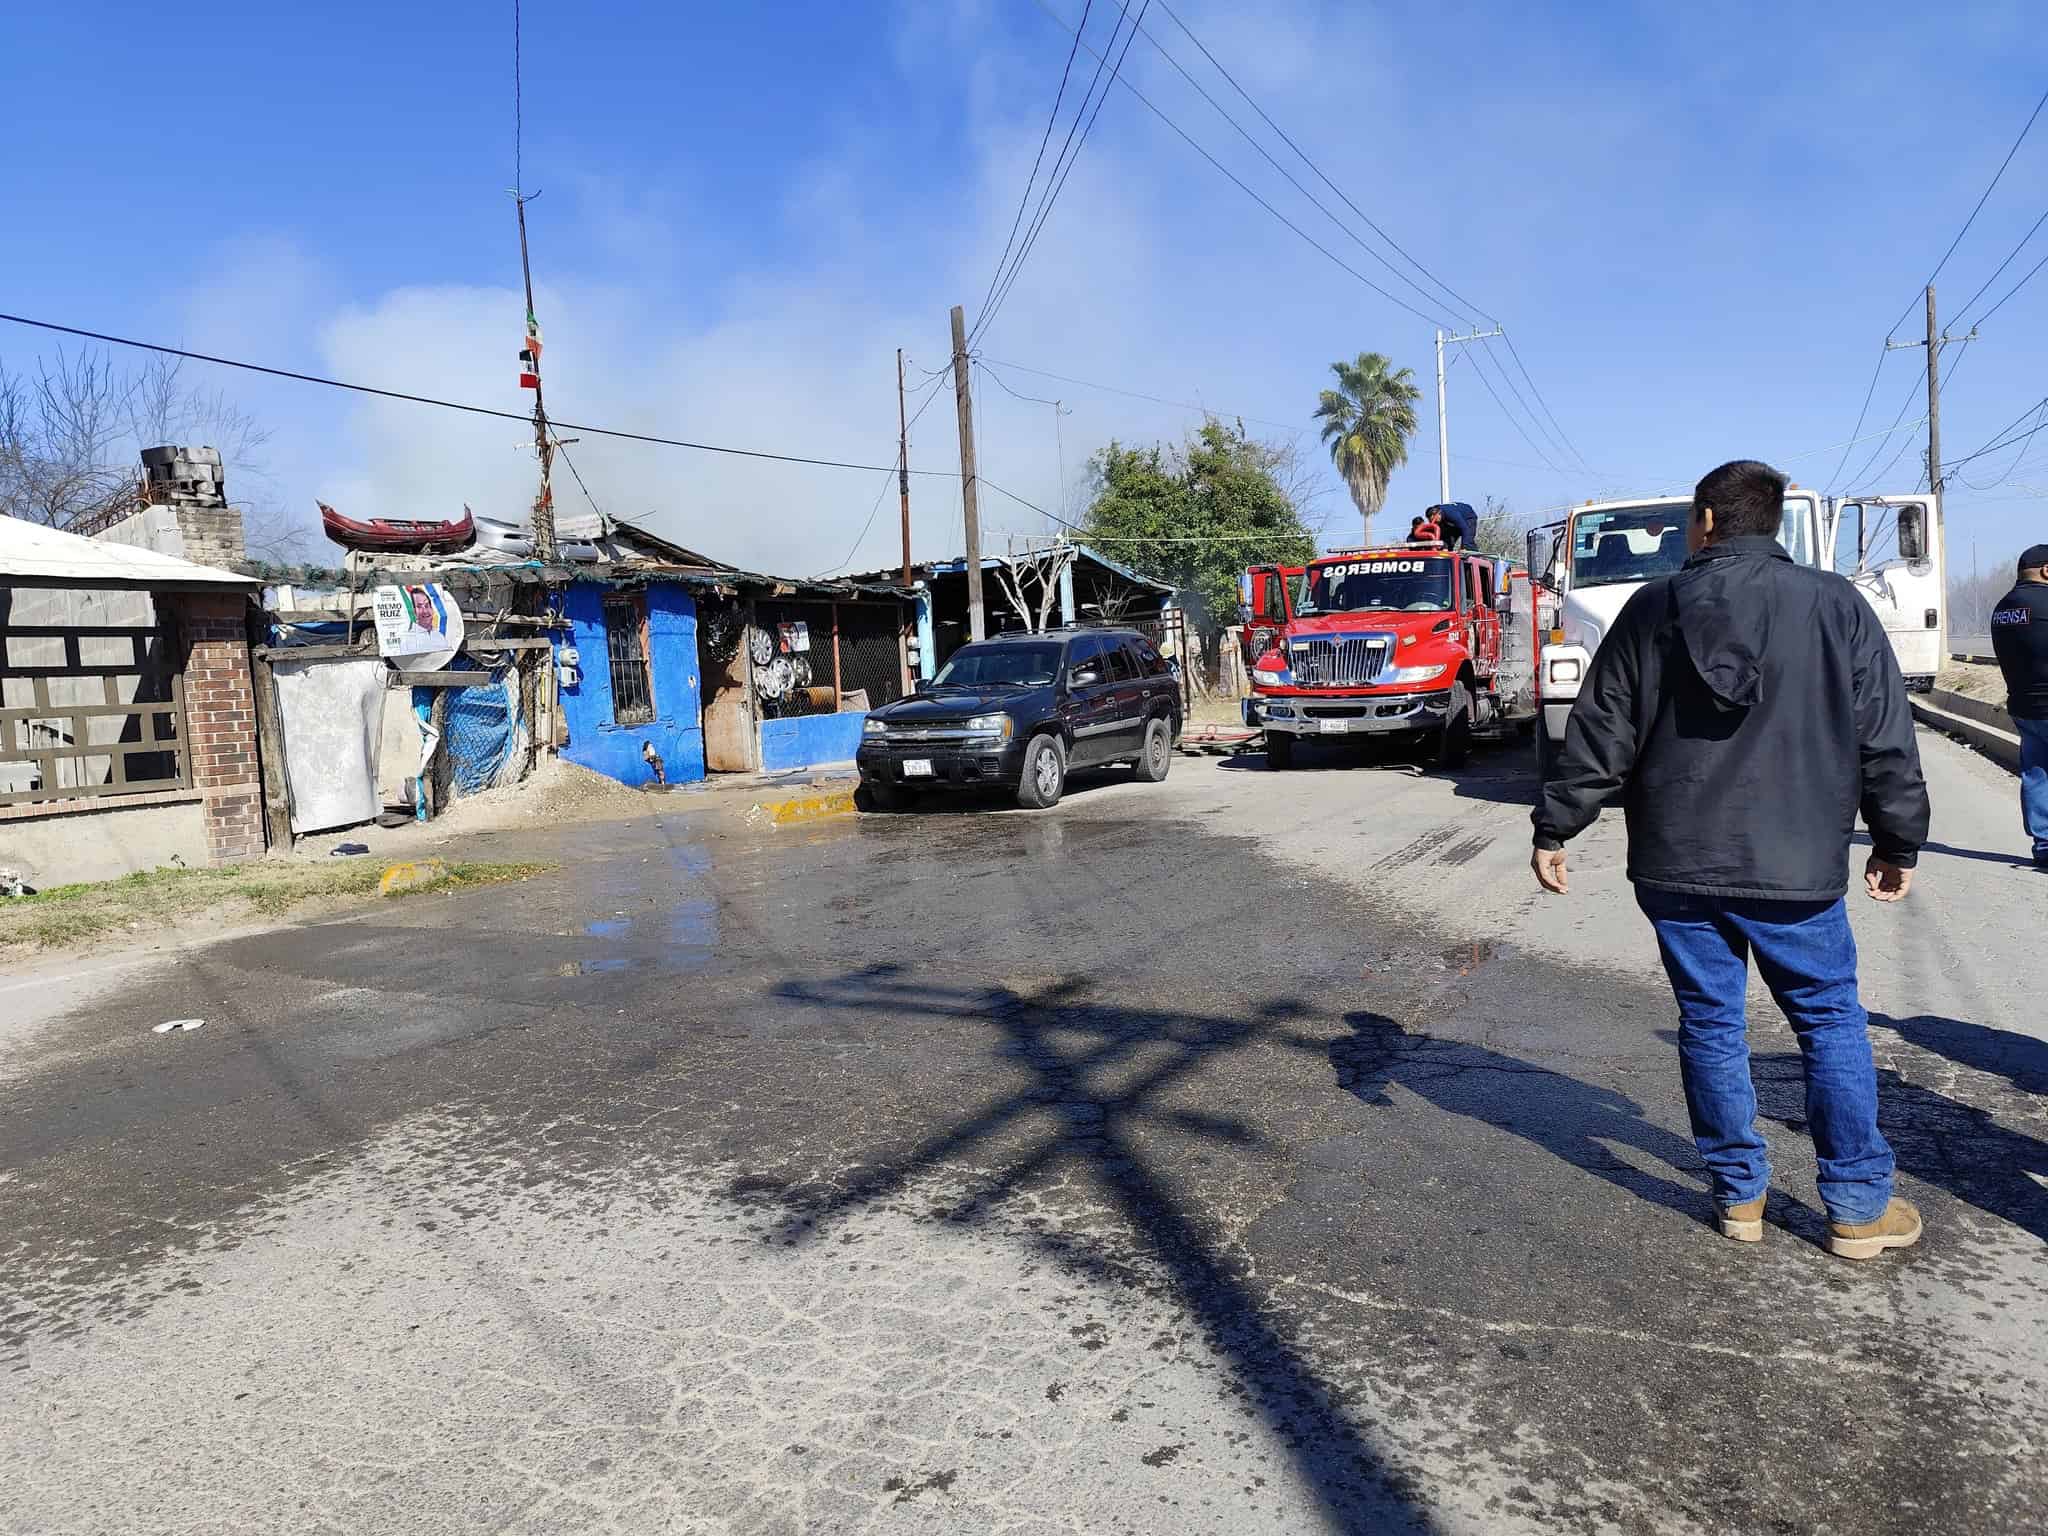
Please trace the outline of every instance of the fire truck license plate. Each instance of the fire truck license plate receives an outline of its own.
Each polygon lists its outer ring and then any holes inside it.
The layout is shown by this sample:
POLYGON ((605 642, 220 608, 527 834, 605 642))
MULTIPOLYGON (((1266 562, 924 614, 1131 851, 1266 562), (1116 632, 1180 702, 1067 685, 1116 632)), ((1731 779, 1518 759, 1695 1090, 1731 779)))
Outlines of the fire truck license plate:
POLYGON ((1350 730, 1352 723, 1349 719, 1339 718, 1325 718, 1320 723, 1320 728, 1323 733, 1344 733, 1350 730))
POLYGON ((926 759, 906 759, 901 766, 904 777, 933 777, 932 761, 926 759))

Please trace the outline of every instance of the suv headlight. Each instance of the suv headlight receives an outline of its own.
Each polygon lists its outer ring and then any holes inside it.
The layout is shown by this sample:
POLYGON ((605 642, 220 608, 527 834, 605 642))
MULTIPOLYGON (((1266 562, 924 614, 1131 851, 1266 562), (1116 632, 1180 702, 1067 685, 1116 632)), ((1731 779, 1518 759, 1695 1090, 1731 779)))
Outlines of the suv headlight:
POLYGON ((885 722, 870 715, 863 720, 862 733, 863 737, 881 737, 886 735, 888 727, 885 722))
POLYGON ((1419 684, 1434 680, 1447 670, 1447 663, 1404 666, 1394 669, 1381 680, 1387 683, 1395 685, 1419 684))
POLYGON ((1014 730, 1012 718, 1006 714, 998 713, 973 717, 965 722, 965 729, 971 733, 995 735, 1004 741, 1010 739, 1014 730))

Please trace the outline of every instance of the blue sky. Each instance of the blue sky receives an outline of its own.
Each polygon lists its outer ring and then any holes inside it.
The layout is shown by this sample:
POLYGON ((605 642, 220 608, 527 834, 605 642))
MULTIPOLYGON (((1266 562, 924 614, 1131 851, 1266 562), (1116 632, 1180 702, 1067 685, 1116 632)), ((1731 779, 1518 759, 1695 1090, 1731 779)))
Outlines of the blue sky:
MULTIPOLYGON (((1681 488, 1720 459, 1755 454, 1825 484, 1852 432, 1879 344, 1937 261, 2048 82, 2048 36, 2029 2, 1835 7, 1831 21, 1785 5, 1177 3, 1175 9, 1270 113, 1404 247, 1506 326, 1589 472, 1549 470, 1477 381, 1487 357, 1452 369, 1453 494, 1532 511, 1594 494, 1681 488)), ((882 464, 894 456, 894 348, 928 370, 946 360, 948 306, 978 307, 1029 170, 1070 39, 1034 0, 888 5, 574 5, 525 3, 525 161, 551 410, 566 420, 882 464)), ((17 150, 0 185, 0 309, 518 410, 519 275, 513 218, 511 4, 357 5, 343 10, 187 1, 172 24, 143 4, 16 8, 0 60, 17 150)), ((1319 456, 1307 418, 1332 358, 1375 348, 1431 379, 1430 326, 1361 285, 1268 216, 1120 89, 1112 92, 1040 241, 980 348, 987 357, 1286 424, 1319 456)), ((302 517, 316 496, 360 513, 517 512, 534 468, 518 427, 200 369, 275 430, 259 492, 302 517)), ((598 502, 742 564, 800 573, 894 557, 889 478, 584 441, 571 451, 598 502)), ((1021 392, 1065 401, 1066 417, 978 383, 983 473, 1040 505, 1079 507, 1085 456, 1107 439, 1179 436, 1189 413, 997 368, 1021 392)), ((1973 450, 2041 395, 2048 271, 1988 322, 1944 399, 1945 456, 1973 450)), ((1223 162, 1349 263, 1414 300, 1280 179, 1142 38, 1127 57, 1128 78, 1223 162)), ((2027 455, 1981 459, 1951 497, 1951 560, 2048 537, 2048 432, 2027 455)), ((2048 204, 2048 120, 2043 120, 1938 281, 1947 307, 1973 293, 2048 204)), ((918 552, 958 548, 958 485, 921 477, 913 492, 918 552)), ((1388 503, 1401 512, 1435 499, 1435 430, 1429 407, 1388 503)), ((915 465, 957 467, 951 415, 942 397, 913 433, 915 465)), ((1145 25, 1251 127, 1249 114, 1157 8, 1145 25)), ((1891 425, 1921 354, 1886 361, 1865 433, 1891 425)), ((1857 448, 1846 472, 1910 439, 1883 489, 1907 489, 1920 468, 1920 432, 1857 448)), ((1316 510, 1337 542, 1357 525, 1328 471, 1316 510)), ((0 360, 20 368, 49 340, 0 325, 0 360)), ((1042 524, 996 495, 982 514, 997 535, 1042 524)), ((2048 252, 2048 227, 1977 306, 1980 310, 2048 252)), ((1105 47, 1113 3, 1095 0, 1088 34, 1105 47)), ((1083 0, 1044 0, 1072 21, 1083 0)))

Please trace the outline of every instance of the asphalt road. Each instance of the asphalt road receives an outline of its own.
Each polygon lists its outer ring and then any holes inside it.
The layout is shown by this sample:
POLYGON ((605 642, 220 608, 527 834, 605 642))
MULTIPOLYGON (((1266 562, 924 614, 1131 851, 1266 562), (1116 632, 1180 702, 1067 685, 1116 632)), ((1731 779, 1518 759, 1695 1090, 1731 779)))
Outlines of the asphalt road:
POLYGON ((724 816, 676 814, 499 843, 565 859, 551 878, 0 984, 0 1530, 25 1531, 1233 1532, 2014 1532, 2047 1526, 2048 1032, 2039 979, 2048 881, 2021 867, 2013 779, 1943 740, 1925 737, 1938 841, 1904 907, 1856 906, 1890 1134, 1929 1231, 1918 1250, 1862 1267, 1823 1254, 1793 1038, 1761 998, 1752 1023, 1766 1128, 1778 1165, 1763 1246, 1715 1237, 1667 1040, 1673 1018, 1607 822, 1575 848, 1573 896, 1543 900, 1528 881, 1523 764, 1484 754, 1456 781, 1332 759, 1275 776, 1256 757, 1179 762, 1164 787, 1098 782, 1050 814, 911 814, 760 833, 724 816), (157 1037, 151 1024, 190 1014, 204 1029, 157 1037))

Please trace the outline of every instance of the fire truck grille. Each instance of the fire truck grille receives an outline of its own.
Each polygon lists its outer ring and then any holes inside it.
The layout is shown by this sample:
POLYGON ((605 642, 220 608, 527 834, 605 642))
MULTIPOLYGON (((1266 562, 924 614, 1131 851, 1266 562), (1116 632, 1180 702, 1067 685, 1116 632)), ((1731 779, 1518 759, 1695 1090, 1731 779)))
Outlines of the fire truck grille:
POLYGON ((1290 666, 1297 686, 1363 686, 1377 682, 1395 648, 1392 634, 1294 641, 1290 648, 1290 666))

